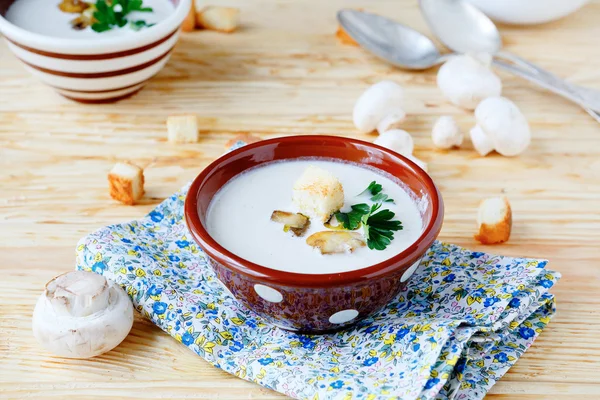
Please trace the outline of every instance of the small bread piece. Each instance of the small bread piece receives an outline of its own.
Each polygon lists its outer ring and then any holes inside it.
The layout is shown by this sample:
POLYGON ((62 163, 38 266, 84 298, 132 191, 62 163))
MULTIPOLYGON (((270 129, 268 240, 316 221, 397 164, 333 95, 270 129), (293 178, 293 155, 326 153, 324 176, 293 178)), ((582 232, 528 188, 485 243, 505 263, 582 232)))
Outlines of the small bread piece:
POLYGON ((292 201, 302 213, 313 217, 324 222, 328 221, 333 213, 337 212, 343 207, 344 201, 344 194, 342 185, 338 179, 328 171, 314 166, 309 166, 295 183, 293 187, 292 201))
POLYGON ((191 7, 186 17, 183 21, 181 25, 181 27, 182 31, 186 32, 190 32, 194 30, 195 30, 196 24, 196 9, 194 0, 192 0, 191 3, 191 7))
POLYGON ((197 117, 194 115, 182 115, 180 116, 169 116, 167 119, 168 141, 172 143, 195 143, 199 140, 197 117))
POLYGON ((310 246, 319 249, 322 254, 346 253, 351 252, 360 247, 364 247, 366 244, 361 234, 357 232, 339 231, 322 231, 313 234, 306 239, 306 243, 310 246))
POLYGON ((254 143, 262 140, 263 139, 259 137, 248 133, 245 133, 237 135, 236 136, 226 142, 225 146, 226 150, 230 149, 239 142, 244 142, 242 143, 249 144, 254 143))
POLYGON ((342 44, 347 45, 355 46, 359 46, 357 42, 349 35, 347 33, 339 24, 335 35, 342 44))
POLYGON ((132 205, 144 196, 144 180, 143 169, 131 163, 122 162, 118 162, 111 170, 108 175, 110 197, 120 202, 128 205, 132 205))
POLYGON ((479 232, 473 237, 483 244, 494 244, 506 242, 510 236, 512 224, 512 213, 510 205, 506 197, 494 197, 483 200, 479 207, 477 221, 479 232))
POLYGON ((238 27, 239 21, 239 9, 237 8, 214 6, 208 6, 196 13, 196 27, 206 29, 229 33, 233 32, 238 27))

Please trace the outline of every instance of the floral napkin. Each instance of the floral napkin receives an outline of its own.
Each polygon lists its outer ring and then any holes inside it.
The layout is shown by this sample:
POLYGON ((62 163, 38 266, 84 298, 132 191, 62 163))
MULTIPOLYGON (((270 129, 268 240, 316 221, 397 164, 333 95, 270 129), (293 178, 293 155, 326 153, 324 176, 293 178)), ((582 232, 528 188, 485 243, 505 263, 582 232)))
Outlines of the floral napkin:
POLYGON ((407 287, 384 310, 344 331, 320 336, 299 335, 273 327, 236 301, 215 277, 202 250, 193 242, 183 219, 183 206, 188 186, 161 204, 143 219, 103 228, 81 239, 77 247, 77 268, 102 274, 123 286, 131 297, 137 310, 165 331, 213 365, 237 376, 298 399, 480 399, 506 372, 534 341, 555 313, 554 298, 548 291, 560 277, 558 273, 545 269, 546 261, 499 256, 466 250, 454 245, 437 242, 429 249, 407 287))

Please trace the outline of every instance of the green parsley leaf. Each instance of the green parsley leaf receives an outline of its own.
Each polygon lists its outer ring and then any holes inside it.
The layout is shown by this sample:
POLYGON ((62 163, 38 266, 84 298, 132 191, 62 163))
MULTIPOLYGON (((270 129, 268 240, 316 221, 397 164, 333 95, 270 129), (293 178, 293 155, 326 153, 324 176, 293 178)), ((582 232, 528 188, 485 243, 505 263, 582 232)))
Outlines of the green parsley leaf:
POLYGON ((401 222, 397 220, 391 220, 396 214, 389 210, 382 210, 374 214, 372 213, 367 219, 364 225, 365 229, 365 235, 367 239, 367 244, 370 249, 383 250, 390 244, 394 237, 394 232, 403 229, 401 222))
POLYGON ((357 229, 360 225, 362 221, 363 216, 370 214, 371 207, 366 204, 362 203, 351 206, 351 211, 347 213, 338 212, 334 215, 343 228, 349 230, 353 230, 357 229))
POLYGON ((395 213, 387 209, 381 210, 382 203, 376 203, 370 206, 366 204, 362 203, 351 206, 351 211, 347 213, 338 212, 334 215, 343 228, 349 230, 353 230, 357 229, 362 225, 364 229, 364 234, 369 248, 373 250, 383 250, 390 244, 394 237, 394 232, 403 229, 401 221, 393 220, 395 213))
POLYGON ((386 194, 382 192, 383 188, 381 184, 379 184, 375 181, 372 181, 364 191, 359 194, 359 196, 368 193, 370 193, 372 196, 370 200, 377 203, 380 202, 389 202, 393 203, 395 201, 390 198, 386 194))
POLYGON ((382 190, 382 185, 378 184, 376 181, 372 181, 365 190, 360 193, 359 196, 368 192, 372 194, 373 195, 375 195, 381 192, 382 190))

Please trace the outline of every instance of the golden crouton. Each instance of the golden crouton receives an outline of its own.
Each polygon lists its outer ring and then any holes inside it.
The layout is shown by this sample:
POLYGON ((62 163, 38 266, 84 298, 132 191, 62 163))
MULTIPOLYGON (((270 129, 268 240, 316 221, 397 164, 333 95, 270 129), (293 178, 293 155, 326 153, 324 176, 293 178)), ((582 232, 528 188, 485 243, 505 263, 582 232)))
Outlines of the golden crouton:
POLYGON ((494 244, 506 242, 510 238, 512 223, 512 213, 510 205, 506 197, 496 197, 483 200, 479 207, 477 221, 479 231, 473 238, 484 244, 494 244))
POLYGON ((196 9, 194 0, 192 0, 191 3, 191 7, 186 17, 183 21, 181 25, 182 31, 187 32, 193 31, 195 29, 196 21, 196 9))
POLYGON ((208 6, 196 13, 196 27, 206 29, 229 33, 233 32, 237 27, 239 23, 239 9, 230 7, 208 6))
POLYGON ((172 143, 195 143, 199 140, 197 117, 194 115, 183 115, 181 116, 169 116, 167 119, 168 141, 172 143))
POLYGON ((293 187, 293 192, 292 199, 294 203, 302 213, 313 216, 324 222, 328 221, 333 213, 337 212, 344 205, 344 195, 343 188, 339 180, 332 174, 328 171, 314 166, 309 166, 295 183, 293 187))
POLYGON ((131 163, 118 162, 111 170, 108 175, 109 187, 110 196, 114 199, 128 205, 132 205, 144 196, 144 180, 143 169, 131 163))

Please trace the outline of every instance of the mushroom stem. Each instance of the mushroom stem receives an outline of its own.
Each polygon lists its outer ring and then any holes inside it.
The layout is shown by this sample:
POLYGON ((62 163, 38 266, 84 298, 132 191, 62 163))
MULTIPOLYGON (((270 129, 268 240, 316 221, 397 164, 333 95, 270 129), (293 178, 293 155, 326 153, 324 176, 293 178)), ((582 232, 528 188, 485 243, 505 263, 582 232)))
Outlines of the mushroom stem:
POLYGON ((486 134, 479 125, 478 125, 470 130, 470 134, 471 140, 475 149, 481 156, 485 156, 494 150, 494 145, 490 138, 486 134))
POLYGON ((379 134, 383 134, 385 132, 396 129, 399 129, 402 123, 406 118, 406 114, 403 110, 399 109, 387 115, 382 118, 377 124, 376 128, 379 134))

